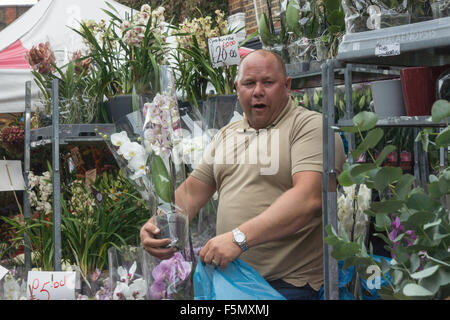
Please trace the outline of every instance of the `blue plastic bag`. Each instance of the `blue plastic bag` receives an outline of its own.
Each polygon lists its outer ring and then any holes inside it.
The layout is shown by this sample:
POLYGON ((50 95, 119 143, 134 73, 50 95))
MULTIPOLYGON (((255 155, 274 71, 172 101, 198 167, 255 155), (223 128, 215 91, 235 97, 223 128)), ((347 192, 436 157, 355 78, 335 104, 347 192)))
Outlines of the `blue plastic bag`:
POLYGON ((277 291, 255 270, 249 265, 240 259, 233 260, 225 269, 217 268, 209 264, 203 265, 198 258, 198 262, 194 274, 193 282, 194 286, 194 300, 287 300, 277 291))

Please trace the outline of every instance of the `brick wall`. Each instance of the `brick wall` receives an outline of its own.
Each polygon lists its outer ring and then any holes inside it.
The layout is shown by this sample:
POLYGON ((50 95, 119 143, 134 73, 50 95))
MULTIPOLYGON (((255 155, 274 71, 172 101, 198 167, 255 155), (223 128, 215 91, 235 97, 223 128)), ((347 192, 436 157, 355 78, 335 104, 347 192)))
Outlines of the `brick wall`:
MULTIPOLYGON (((14 21, 22 14, 28 10, 31 6, 0 6, 0 31, 14 21)), ((0 3, 1 5, 1 0, 0 3)))
MULTIPOLYGON (((246 19, 246 29, 247 35, 257 30, 257 19, 255 11, 255 3, 258 11, 257 14, 260 15, 263 9, 267 13, 266 0, 228 0, 228 4, 230 15, 240 12, 244 12, 246 19)), ((280 0, 270 0, 271 4, 272 12, 273 16, 278 16, 280 9, 280 0)), ((277 27, 277 24, 274 25, 277 27)))

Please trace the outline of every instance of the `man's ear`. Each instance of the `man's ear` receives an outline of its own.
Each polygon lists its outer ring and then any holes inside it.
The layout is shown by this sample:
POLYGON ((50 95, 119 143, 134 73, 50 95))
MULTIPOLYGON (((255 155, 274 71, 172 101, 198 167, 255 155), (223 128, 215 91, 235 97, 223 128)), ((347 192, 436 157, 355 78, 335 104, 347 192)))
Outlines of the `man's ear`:
POLYGON ((285 81, 286 90, 287 88, 290 92, 291 88, 292 78, 290 77, 286 77, 286 83, 285 81))

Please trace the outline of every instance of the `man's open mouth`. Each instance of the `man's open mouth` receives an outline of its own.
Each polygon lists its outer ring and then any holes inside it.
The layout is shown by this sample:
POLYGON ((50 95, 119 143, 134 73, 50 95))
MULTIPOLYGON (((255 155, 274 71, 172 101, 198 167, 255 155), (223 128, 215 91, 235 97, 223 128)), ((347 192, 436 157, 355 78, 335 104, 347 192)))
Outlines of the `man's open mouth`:
POLYGON ((258 109, 262 109, 266 107, 266 105, 264 104, 257 104, 253 105, 253 108, 258 109))

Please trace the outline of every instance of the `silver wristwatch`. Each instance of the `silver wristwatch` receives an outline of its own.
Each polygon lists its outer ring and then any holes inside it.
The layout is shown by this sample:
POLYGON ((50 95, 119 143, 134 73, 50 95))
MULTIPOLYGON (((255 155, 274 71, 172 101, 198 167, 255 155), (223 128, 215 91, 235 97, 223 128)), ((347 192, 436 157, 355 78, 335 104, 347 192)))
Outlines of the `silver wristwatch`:
POLYGON ((233 234, 233 242, 237 244, 242 250, 243 252, 249 249, 249 248, 246 243, 246 237, 244 233, 242 232, 237 228, 236 228, 232 230, 233 234))

